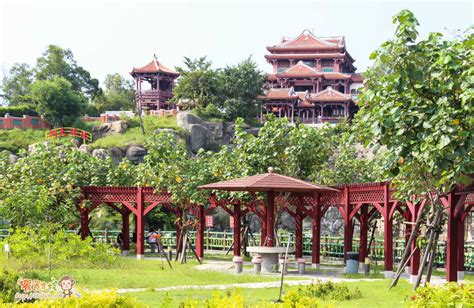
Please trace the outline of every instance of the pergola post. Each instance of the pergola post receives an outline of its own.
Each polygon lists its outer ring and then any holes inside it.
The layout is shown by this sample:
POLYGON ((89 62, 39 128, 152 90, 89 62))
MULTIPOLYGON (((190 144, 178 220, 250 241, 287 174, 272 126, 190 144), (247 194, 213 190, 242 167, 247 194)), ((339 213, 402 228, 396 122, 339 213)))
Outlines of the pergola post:
POLYGON ((123 207, 122 212, 122 253, 123 255, 127 255, 129 254, 130 236, 130 210, 129 210, 125 207, 123 207))
POLYGON ((389 184, 385 182, 384 187, 384 205, 383 209, 384 223, 384 274, 385 278, 391 278, 393 275, 393 230, 391 214, 391 205, 392 205, 389 201, 389 184))
POLYGON ((318 268, 320 264, 320 239, 321 233, 320 235, 321 225, 321 211, 319 201, 319 193, 314 191, 313 196, 313 207, 311 212, 312 216, 312 267, 318 268))
POLYGON ((233 212, 234 227, 233 230, 234 231, 233 236, 234 243, 233 252, 234 256, 240 256, 241 254, 241 211, 240 204, 234 204, 233 207, 234 207, 233 212))
POLYGON ((80 231, 81 239, 81 240, 85 240, 89 234, 90 233, 89 228, 89 212, 87 208, 81 208, 80 213, 81 233, 80 231))
MULTIPOLYGON (((406 215, 409 219, 407 220, 412 224, 406 226, 406 240, 407 242, 410 235, 414 230, 414 225, 421 214, 425 205, 425 202, 419 203, 411 203, 407 202, 407 208, 408 214, 406 215)), ((417 249, 416 240, 418 238, 418 234, 416 234, 414 239, 411 244, 410 251, 417 250, 413 254, 412 258, 410 260, 410 281, 415 283, 418 273, 420 264, 420 260, 421 256, 420 249, 417 249)))
POLYGON ((347 185, 344 189, 344 211, 343 209, 344 215, 344 263, 346 262, 347 258, 347 252, 352 251, 352 231, 353 229, 352 220, 350 216, 351 212, 351 208, 349 200, 349 191, 347 185))
POLYGON ((297 212, 294 218, 295 222, 295 257, 298 258, 302 258, 303 254, 303 216, 302 214, 297 212))
POLYGON ((137 259, 143 259, 144 257, 144 236, 145 238, 144 231, 144 199, 143 194, 142 187, 138 187, 136 208, 137 210, 136 216, 137 226, 137 259))
POLYGON ((360 262, 364 262, 366 257, 368 256, 367 248, 368 242, 368 219, 369 221, 368 212, 368 206, 369 205, 365 204, 361 206, 360 213, 360 232, 359 253, 359 260, 360 262))
POLYGON ((204 256, 204 235, 205 219, 205 215, 204 206, 202 205, 198 205, 197 210, 198 221, 196 236, 196 252, 199 258, 203 258, 204 256))
POLYGON ((447 197, 447 205, 446 209, 448 218, 447 225, 447 238, 446 249, 447 253, 446 266, 446 280, 449 282, 457 282, 458 261, 459 231, 458 224, 459 226, 460 222, 459 216, 455 215, 456 203, 453 193, 450 193, 447 197))
POLYGON ((275 240, 274 229, 274 197, 275 193, 271 190, 272 191, 268 191, 267 210, 266 215, 267 219, 266 232, 266 236, 265 245, 263 246, 273 247, 274 245, 275 240))
POLYGON ((461 213, 460 216, 458 227, 458 258, 457 263, 458 261, 458 267, 457 276, 458 280, 464 280, 464 260, 465 262, 464 248, 465 224, 465 219, 463 219, 463 213, 461 213))

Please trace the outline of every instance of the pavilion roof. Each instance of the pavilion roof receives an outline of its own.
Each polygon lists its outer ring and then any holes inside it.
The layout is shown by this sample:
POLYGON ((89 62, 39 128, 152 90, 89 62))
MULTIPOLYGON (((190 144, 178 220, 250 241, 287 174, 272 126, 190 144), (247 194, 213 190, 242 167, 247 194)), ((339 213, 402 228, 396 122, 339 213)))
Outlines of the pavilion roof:
POLYGON ((330 58, 328 59, 337 58, 342 58, 347 54, 343 53, 310 53, 298 54, 286 53, 284 54, 271 54, 265 55, 266 60, 267 59, 313 59, 330 58))
POLYGON ((290 192, 302 192, 329 191, 338 192, 339 190, 329 187, 315 184, 287 176, 282 175, 272 172, 267 173, 236 179, 199 186, 198 189, 200 189, 234 191, 265 192, 269 191, 290 192))
POLYGON ((318 72, 315 68, 313 68, 307 65, 302 61, 298 61, 298 63, 283 72, 276 75, 284 77, 290 77, 315 76, 320 76, 322 72, 318 72))
POLYGON ((345 43, 344 41, 344 37, 331 37, 327 38, 317 37, 309 30, 305 30, 297 37, 293 39, 283 41, 282 43, 272 46, 267 47, 268 51, 285 50, 310 50, 333 49, 337 49, 344 48, 345 43))
POLYGON ((136 74, 137 73, 162 73, 174 75, 179 76, 179 73, 177 72, 173 69, 169 68, 158 61, 157 57, 155 56, 154 56, 152 61, 147 64, 143 67, 137 68, 134 67, 131 73, 132 76, 136 74))
POLYGON ((304 91, 306 92, 297 92, 297 94, 300 99, 299 104, 298 102, 298 107, 303 108, 312 108, 314 105, 310 102, 308 101, 309 95, 308 91, 304 91))
POLYGON ((292 87, 290 88, 272 88, 268 89, 265 93, 265 95, 258 96, 257 98, 263 100, 293 100, 298 99, 298 95, 297 94, 292 87))
POLYGON ((349 101, 352 99, 351 95, 348 95, 340 92, 336 90, 331 87, 329 87, 324 90, 317 93, 310 93, 309 96, 308 101, 313 102, 326 102, 331 101, 342 102, 349 101))

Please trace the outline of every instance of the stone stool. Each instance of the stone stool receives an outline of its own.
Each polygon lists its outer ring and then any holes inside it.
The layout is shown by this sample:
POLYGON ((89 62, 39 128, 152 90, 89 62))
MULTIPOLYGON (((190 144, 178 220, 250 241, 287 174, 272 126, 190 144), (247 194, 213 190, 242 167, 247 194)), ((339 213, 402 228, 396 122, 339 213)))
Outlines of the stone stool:
POLYGON ((305 258, 297 258, 296 260, 298 267, 298 273, 301 274, 305 274, 305 270, 306 260, 305 258))
POLYGON ((254 265, 254 272, 255 274, 259 274, 261 272, 262 266, 262 260, 261 256, 255 256, 252 258, 252 262, 254 265))
POLYGON ((243 269, 243 264, 244 258, 239 256, 234 256, 233 258, 233 262, 235 266, 235 272, 237 273, 241 273, 243 269))
POLYGON ((280 272, 283 271, 284 271, 284 274, 287 274, 288 266, 288 261, 287 259, 285 263, 285 258, 283 257, 284 258, 279 258, 279 266, 280 272))

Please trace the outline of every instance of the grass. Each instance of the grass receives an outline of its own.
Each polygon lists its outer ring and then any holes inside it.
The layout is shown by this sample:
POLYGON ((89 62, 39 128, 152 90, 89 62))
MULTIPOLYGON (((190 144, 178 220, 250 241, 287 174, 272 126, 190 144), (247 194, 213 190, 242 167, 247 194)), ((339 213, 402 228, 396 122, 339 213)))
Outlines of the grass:
POLYGON ((13 129, 9 130, 3 129, 0 132, 0 150, 6 150, 17 154, 20 150, 28 148, 28 145, 38 142, 45 141, 45 136, 46 130, 20 129, 13 129))
POLYGON ((95 289, 126 288, 156 288, 172 286, 187 285, 226 284, 239 283, 274 281, 279 278, 274 277, 249 275, 236 275, 211 271, 199 270, 195 269, 197 261, 190 261, 186 264, 181 264, 173 262, 173 270, 169 269, 165 262, 162 270, 162 262, 157 260, 137 260, 129 258, 120 258, 115 268, 102 269, 92 268, 75 268, 73 265, 52 270, 50 275, 48 270, 34 271, 42 280, 50 280, 50 276, 58 278, 64 275, 72 275, 76 280, 79 287, 95 289))
POLYGON ((165 128, 176 130, 181 134, 183 133, 182 129, 177 126, 176 117, 170 116, 145 116, 142 118, 146 135, 144 135, 140 127, 138 118, 134 118, 127 120, 129 123, 129 129, 123 134, 111 136, 107 136, 96 140, 90 144, 90 148, 99 148, 122 147, 130 145, 143 145, 149 136, 152 136, 155 130, 165 128))
MULTIPOLYGON (((329 300, 320 302, 327 307, 403 307, 406 299, 412 294, 411 285, 402 280, 397 287, 388 291, 389 280, 380 280, 382 281, 364 282, 350 282, 346 284, 350 290, 359 288, 362 294, 362 298, 354 300, 336 302, 329 300)), ((180 290, 178 291, 169 291, 163 292, 149 291, 137 293, 128 293, 127 295, 137 298, 139 301, 152 307, 179 307, 181 303, 186 301, 191 298, 197 300, 203 301, 212 297, 213 294, 219 294, 224 295, 228 293, 228 290, 218 290, 214 291, 204 290, 180 290)), ((279 292, 279 288, 263 288, 261 289, 241 289, 246 305, 261 305, 278 299, 279 292)), ((293 287, 285 286, 283 291, 297 290, 299 287, 293 287)))

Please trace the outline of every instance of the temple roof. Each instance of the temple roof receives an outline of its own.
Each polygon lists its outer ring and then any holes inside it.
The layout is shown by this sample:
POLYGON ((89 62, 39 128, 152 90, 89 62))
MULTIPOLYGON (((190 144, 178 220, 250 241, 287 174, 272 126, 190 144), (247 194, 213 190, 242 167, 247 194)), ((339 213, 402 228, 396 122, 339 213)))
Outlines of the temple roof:
POLYGON ((310 102, 308 101, 309 95, 308 91, 304 91, 306 92, 296 92, 300 100, 298 103, 298 107, 303 108, 312 108, 314 105, 310 102))
POLYGON ((311 93, 309 94, 308 101, 313 102, 342 102, 349 101, 352 99, 351 95, 344 94, 336 90, 331 87, 329 87, 324 90, 317 93, 311 93))
POLYGON ((271 54, 265 55, 266 60, 267 59, 319 59, 325 59, 342 58, 346 56, 346 53, 316 53, 294 54, 290 54, 286 53, 284 54, 271 54))
POLYGON ((292 192, 304 192, 327 191, 340 191, 335 189, 321 185, 315 184, 290 177, 271 172, 267 173, 236 179, 199 186, 198 189, 224 190, 227 191, 244 191, 257 192, 259 191, 264 192, 269 191, 292 192))
POLYGON ((364 81, 364 77, 360 74, 352 74, 351 76, 351 80, 356 83, 363 83, 364 81))
POLYGON ((324 72, 323 75, 326 79, 330 80, 337 79, 349 79, 351 78, 351 74, 347 74, 336 72, 324 72))
POLYGON ((303 61, 299 61, 297 64, 289 68, 283 72, 276 75, 286 77, 290 77, 297 76, 295 77, 308 76, 318 76, 322 74, 315 69, 303 63, 303 61))
POLYGON ((304 30, 298 37, 289 40, 285 40, 281 43, 276 45, 267 47, 268 51, 277 50, 293 50, 297 49, 302 50, 307 50, 330 49, 337 49, 344 48, 345 42, 343 37, 332 37, 326 38, 318 37, 314 36, 312 32, 308 30, 304 30))
POLYGON ((179 73, 174 70, 169 68, 158 61, 156 56, 154 56, 152 61, 143 67, 137 68, 134 67, 131 73, 132 77, 133 76, 137 73, 160 73, 169 74, 177 76, 179 76, 179 73))
POLYGON ((293 100, 298 99, 298 95, 297 94, 292 87, 290 88, 271 88, 266 91, 265 90, 265 95, 259 96, 256 98, 263 100, 293 100))

